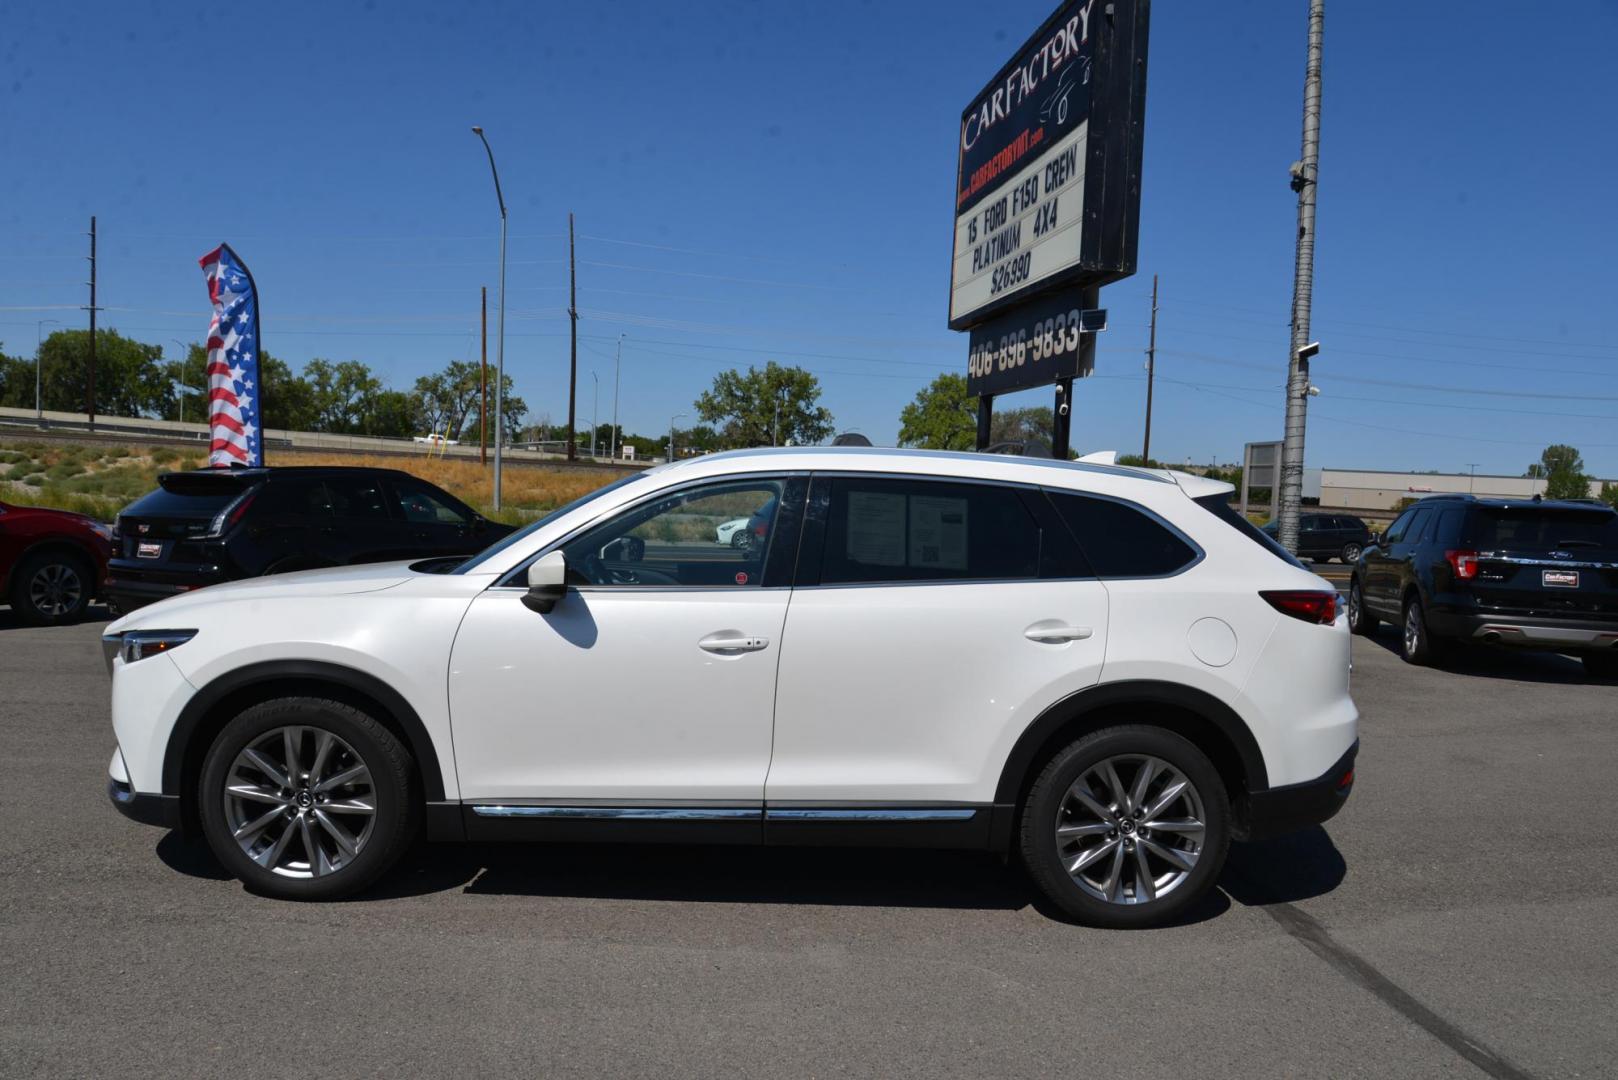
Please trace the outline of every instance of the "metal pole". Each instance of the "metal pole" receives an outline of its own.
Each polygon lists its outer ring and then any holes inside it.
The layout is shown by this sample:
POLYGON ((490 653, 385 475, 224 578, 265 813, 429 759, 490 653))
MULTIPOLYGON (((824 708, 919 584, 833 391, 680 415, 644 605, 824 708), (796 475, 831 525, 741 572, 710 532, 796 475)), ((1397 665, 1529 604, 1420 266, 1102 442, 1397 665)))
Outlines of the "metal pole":
POLYGON ((42 403, 42 380, 41 376, 42 362, 42 328, 44 324, 60 325, 59 320, 52 319, 36 320, 36 423, 43 426, 42 403))
POLYGON ((96 217, 92 215, 89 235, 90 239, 90 261, 89 348, 88 375, 86 393, 86 409, 89 429, 93 431, 95 418, 96 350, 97 274, 96 241, 96 217))
POLYGON ((577 336, 576 285, 574 231, 574 215, 569 212, 569 261, 570 293, 569 312, 571 337, 570 352, 570 377, 567 458, 570 462, 576 459, 576 414, 577 336))
POLYGON ((669 436, 669 452, 668 459, 671 464, 675 459, 675 422, 688 414, 676 414, 671 417, 669 436))
POLYGON ((486 286, 481 286, 480 291, 480 466, 487 466, 487 293, 486 286))
POLYGON ((620 334, 616 351, 613 405, 613 429, 611 441, 610 456, 612 461, 617 461, 619 454, 618 448, 620 431, 618 415, 619 389, 621 366, 621 353, 624 334, 620 334))
POLYGON ((1469 471, 1469 493, 1473 493, 1475 489, 1475 470, 1478 463, 1468 463, 1469 471))
POLYGON ((596 442, 598 426, 599 380, 592 367, 591 373, 593 384, 592 413, 592 426, 590 442, 590 456, 593 462, 596 457, 596 442))
POLYGON ((976 431, 975 450, 980 452, 986 449, 990 444, 992 429, 992 396, 979 396, 976 431))
POLYGON ((475 126, 471 129, 482 141, 487 153, 496 190, 501 216, 499 306, 497 321, 497 367, 495 445, 492 506, 496 510, 501 509, 503 442, 503 355, 505 300, 507 214, 492 151, 481 127, 475 126))
POLYGON ((1324 0, 1311 0, 1310 7, 1303 118, 1301 159, 1293 166, 1292 186, 1298 195, 1296 250, 1291 342, 1286 397, 1279 508, 1279 541, 1291 552, 1297 552, 1305 442, 1306 413, 1309 378, 1308 362, 1299 353, 1309 343, 1315 239, 1315 216, 1321 112, 1321 68, 1324 13, 1324 0))
POLYGON ((1155 368, 1155 334, 1158 306, 1158 276, 1154 273, 1149 342, 1149 347, 1147 351, 1147 378, 1145 428, 1142 453, 1143 467, 1150 464, 1150 447, 1153 383, 1155 368))
POLYGON ((779 426, 780 396, 779 391, 775 397, 773 422, 772 431, 772 447, 779 446, 779 426))

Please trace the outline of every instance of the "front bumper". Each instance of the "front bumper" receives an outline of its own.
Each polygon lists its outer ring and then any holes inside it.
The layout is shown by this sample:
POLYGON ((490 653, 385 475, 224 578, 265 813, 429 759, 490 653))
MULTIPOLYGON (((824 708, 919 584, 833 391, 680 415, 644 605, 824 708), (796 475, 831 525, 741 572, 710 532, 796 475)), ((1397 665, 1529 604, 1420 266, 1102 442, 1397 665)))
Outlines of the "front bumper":
POLYGON ((128 778, 121 750, 116 750, 110 763, 107 790, 109 800, 121 814, 142 824, 172 829, 181 828, 181 805, 177 796, 136 792, 128 778))
POLYGON ((1337 814, 1346 803, 1353 786, 1355 761, 1359 747, 1357 738, 1343 756, 1318 778, 1301 783, 1250 793, 1248 798, 1242 839, 1261 839, 1296 831, 1323 823, 1337 814))

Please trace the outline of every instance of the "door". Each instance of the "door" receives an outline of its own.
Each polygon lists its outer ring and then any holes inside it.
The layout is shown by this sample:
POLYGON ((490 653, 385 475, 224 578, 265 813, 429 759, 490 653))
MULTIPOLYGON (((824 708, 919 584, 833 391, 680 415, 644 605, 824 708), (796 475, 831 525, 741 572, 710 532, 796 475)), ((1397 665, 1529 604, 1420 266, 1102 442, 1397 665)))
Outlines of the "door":
POLYGON ((1399 515, 1391 525, 1381 533, 1376 544, 1367 548, 1364 558, 1366 567, 1362 582, 1362 597, 1368 606, 1384 615, 1390 614, 1390 552, 1403 536, 1416 512, 1412 508, 1399 515))
POLYGON ((776 674, 805 479, 770 477, 705 483, 652 496, 560 545, 568 565, 569 591, 547 615, 523 606, 524 589, 513 584, 490 588, 470 605, 451 652, 449 691, 455 753, 463 799, 670 806, 683 803, 760 805, 769 760, 776 674), (756 545, 736 546, 717 542, 717 527, 738 517, 762 522, 756 545))
POLYGON ((1306 558, 1315 559, 1322 558, 1333 542, 1333 537, 1327 526, 1328 520, 1319 515, 1300 515, 1299 532, 1299 554, 1306 558))
POLYGON ((398 546, 399 558, 468 554, 485 545, 475 534, 480 521, 471 509, 434 486, 409 476, 389 476, 388 483, 397 515, 403 520, 402 540, 398 546))
POLYGON ((999 770, 1014 738, 1042 707, 1098 680, 1105 649, 1108 613, 1106 588, 1075 563, 1072 540, 1038 489, 917 478, 817 477, 811 493, 795 591, 780 659, 774 749, 766 791, 768 804, 979 803, 991 801, 999 770))

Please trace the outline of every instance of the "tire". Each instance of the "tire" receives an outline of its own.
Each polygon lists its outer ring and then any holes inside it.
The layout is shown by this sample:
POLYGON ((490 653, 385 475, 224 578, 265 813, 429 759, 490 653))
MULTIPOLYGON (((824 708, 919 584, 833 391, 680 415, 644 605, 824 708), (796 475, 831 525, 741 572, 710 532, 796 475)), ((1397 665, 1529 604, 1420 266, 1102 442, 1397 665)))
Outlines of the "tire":
POLYGON ((1040 773, 1023 802, 1020 829, 1020 853, 1027 870, 1042 892, 1061 910, 1083 924, 1107 928, 1141 928, 1170 921, 1200 901, 1218 879, 1229 845, 1230 805, 1224 784, 1207 756, 1186 738, 1154 726, 1126 725, 1094 731, 1059 750, 1040 773), (1189 784, 1152 818, 1184 829, 1148 829, 1134 800, 1142 772, 1149 767, 1156 771, 1147 780, 1145 803, 1150 810, 1179 779, 1189 784), (1074 873, 1069 869, 1088 856, 1086 864, 1074 873), (1189 825, 1200 821, 1200 834, 1189 825))
POLYGON ((1618 679, 1618 651, 1610 650, 1606 653, 1588 653, 1581 656, 1582 662, 1588 675, 1595 679, 1618 679))
POLYGON ((1357 563, 1363 551, 1363 547, 1360 543, 1352 541, 1344 545, 1339 555, 1340 560, 1346 565, 1353 565, 1357 563))
POLYGON ((730 546, 735 549, 746 549, 749 545, 749 535, 746 528, 735 530, 730 539, 730 546))
POLYGON ((1348 610, 1349 626, 1352 633, 1371 637, 1376 631, 1380 621, 1365 608, 1360 581, 1356 578, 1351 581, 1348 602, 1348 610))
POLYGON ((1439 662, 1444 652, 1442 643, 1433 637, 1427 625, 1424 610, 1419 597, 1413 595, 1407 601, 1404 608, 1404 620, 1401 633, 1401 656, 1406 662, 1419 666, 1431 666, 1439 662))
POLYGON ((80 621, 90 603, 95 589, 94 573, 87 559, 72 553, 61 551, 44 551, 27 556, 13 572, 9 599, 13 612, 20 621, 35 626, 60 625, 80 621))
POLYGON ((204 835, 218 860, 252 892, 281 899, 322 900, 351 895, 372 883, 393 865, 413 840, 419 815, 413 761, 407 749, 383 725, 363 711, 338 702, 308 697, 287 697, 252 706, 227 723, 207 753, 197 794, 204 835), (358 765, 369 775, 320 790, 321 785, 353 774, 358 765), (257 792, 249 798, 229 797, 226 785, 257 792), (296 731, 296 755, 286 752, 286 731, 296 731), (294 755, 300 767, 288 778, 284 763, 294 755), (252 829, 240 843, 234 832, 252 829), (250 752, 266 765, 262 769, 249 758, 250 752))

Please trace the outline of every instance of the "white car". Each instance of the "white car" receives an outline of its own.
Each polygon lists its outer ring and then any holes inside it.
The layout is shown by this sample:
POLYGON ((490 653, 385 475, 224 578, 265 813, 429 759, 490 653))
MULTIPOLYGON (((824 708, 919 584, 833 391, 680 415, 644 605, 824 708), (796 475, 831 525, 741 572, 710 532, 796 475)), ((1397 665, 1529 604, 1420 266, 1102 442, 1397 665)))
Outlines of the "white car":
POLYGON ((715 528, 716 543, 723 546, 743 546, 748 539, 746 531, 750 518, 736 518, 722 523, 715 528))
POLYGON ((406 851, 420 828, 433 840, 604 839, 962 847, 1017 855, 1055 905, 1091 924, 1135 927, 1175 917, 1213 886, 1231 840, 1320 823, 1344 805, 1353 779, 1358 714, 1349 694, 1349 630, 1334 590, 1228 509, 1229 486, 1197 477, 1107 465, 955 453, 824 447, 709 455, 632 476, 566 506, 458 566, 402 563, 339 568, 224 584, 154 604, 111 624, 104 639, 112 680, 111 800, 132 819, 201 832, 228 869, 254 891, 287 898, 331 898, 367 887, 406 851), (767 524, 762 543, 735 550, 689 543, 689 528, 746 514, 767 524))

